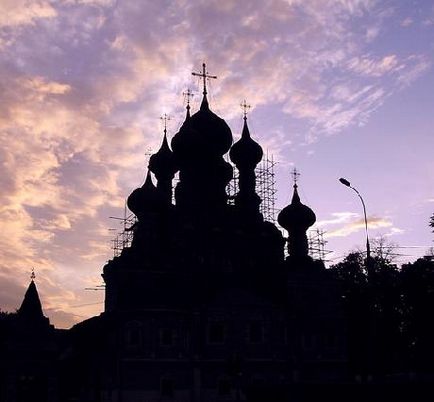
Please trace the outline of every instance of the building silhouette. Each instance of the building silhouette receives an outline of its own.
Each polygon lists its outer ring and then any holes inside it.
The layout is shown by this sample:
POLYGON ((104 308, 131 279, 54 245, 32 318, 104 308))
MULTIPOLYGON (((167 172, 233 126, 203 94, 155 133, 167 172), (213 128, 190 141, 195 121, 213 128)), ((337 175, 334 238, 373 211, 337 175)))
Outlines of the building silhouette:
POLYGON ((105 265, 102 274, 105 284, 105 307, 103 313, 82 322, 67 330, 56 330, 43 314, 35 283, 32 279, 18 313, 2 321, 1 352, 1 401, 196 401, 243 400, 279 400, 292 385, 302 383, 340 383, 347 378, 347 339, 338 286, 320 261, 309 257, 306 231, 316 220, 314 212, 300 200, 296 175, 291 203, 279 213, 278 222, 288 233, 288 240, 274 223, 265 220, 260 212, 261 199, 256 192, 255 168, 264 156, 261 146, 252 138, 245 115, 241 138, 234 143, 231 130, 224 120, 212 112, 208 103, 206 86, 207 72, 203 68, 204 90, 200 109, 192 115, 188 104, 185 120, 169 144, 165 129, 160 149, 151 156, 145 183, 129 195, 127 205, 138 219, 131 228, 133 243, 105 265), (229 204, 226 188, 233 175, 233 164, 238 171, 238 191, 233 202, 229 204), (172 180, 177 172, 180 178, 175 187, 172 180), (223 158, 228 152, 232 165, 223 158))

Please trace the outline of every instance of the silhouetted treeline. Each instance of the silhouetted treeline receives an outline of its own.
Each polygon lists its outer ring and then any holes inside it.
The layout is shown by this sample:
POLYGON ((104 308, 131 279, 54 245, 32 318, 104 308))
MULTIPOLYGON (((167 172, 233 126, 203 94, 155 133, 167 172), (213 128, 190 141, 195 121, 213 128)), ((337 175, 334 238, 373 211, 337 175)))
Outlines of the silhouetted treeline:
POLYGON ((341 281, 343 298, 347 315, 349 342, 349 354, 351 370, 365 378, 369 376, 380 379, 384 374, 403 373, 433 372, 434 348, 434 261, 432 257, 421 258, 414 262, 406 264, 399 268, 388 259, 380 255, 366 261, 360 253, 351 253, 342 262, 330 267, 332 274, 341 281))

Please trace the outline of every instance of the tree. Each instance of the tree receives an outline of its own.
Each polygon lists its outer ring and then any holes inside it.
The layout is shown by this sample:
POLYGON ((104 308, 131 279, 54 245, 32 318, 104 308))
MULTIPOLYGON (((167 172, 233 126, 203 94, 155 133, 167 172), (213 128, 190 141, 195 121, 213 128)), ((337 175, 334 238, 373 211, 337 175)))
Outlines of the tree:
POLYGON ((381 235, 371 240, 371 246, 373 255, 380 261, 384 264, 389 264, 395 261, 397 255, 395 251, 399 244, 390 241, 390 240, 386 235, 381 235))
POLYGON ((433 228, 432 232, 434 233, 434 212, 432 216, 431 216, 429 225, 432 229, 433 228))
POLYGON ((404 305, 403 333, 405 337, 408 348, 408 361, 413 370, 432 370, 432 362, 434 359, 434 327, 432 324, 432 313, 434 310, 434 260, 428 257, 426 258, 421 258, 412 263, 403 265, 401 270, 402 282, 402 297, 404 305))
POLYGON ((381 242, 379 252, 371 256, 369 273, 366 268, 366 261, 361 253, 350 253, 342 262, 335 265, 330 268, 333 275, 341 282, 343 299, 346 307, 349 341, 350 362, 355 373, 365 375, 371 374, 381 375, 391 371, 397 366, 397 351, 402 349, 401 329, 402 313, 399 270, 395 265, 390 263, 390 254, 387 250, 384 242, 381 242))

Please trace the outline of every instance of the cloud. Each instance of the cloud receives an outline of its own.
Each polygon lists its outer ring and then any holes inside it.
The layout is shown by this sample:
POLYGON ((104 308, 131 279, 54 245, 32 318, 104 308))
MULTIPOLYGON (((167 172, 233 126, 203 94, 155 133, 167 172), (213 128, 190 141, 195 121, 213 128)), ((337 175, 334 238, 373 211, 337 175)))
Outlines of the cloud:
POLYGON ((407 17, 401 21, 400 25, 405 28, 408 27, 413 24, 414 21, 413 20, 411 17, 407 17))
POLYGON ((26 80, 22 83, 23 87, 31 90, 32 91, 38 92, 44 95, 50 94, 57 95, 65 94, 71 90, 71 86, 67 84, 63 84, 58 82, 48 82, 42 77, 33 77, 26 80))
POLYGON ((349 60, 348 65, 349 70, 358 74, 363 75, 375 77, 379 77, 392 71, 397 67, 398 63, 397 56, 393 54, 387 55, 378 60, 370 58, 366 56, 359 57, 355 57, 349 60))
POLYGON ((316 222, 316 226, 321 227, 332 225, 340 224, 349 222, 350 220, 354 220, 355 218, 359 218, 360 215, 356 213, 350 212, 336 212, 331 214, 333 218, 326 220, 321 220, 316 222))
MULTIPOLYGON (((364 218, 352 219, 350 221, 350 215, 342 215, 341 218, 342 218, 340 222, 344 223, 343 225, 337 228, 326 231, 325 235, 327 238, 338 237, 344 237, 361 230, 365 230, 365 223, 364 218)), ((383 218, 372 216, 368 218, 368 224, 369 230, 373 230, 381 228, 388 228, 393 226, 392 221, 387 218, 383 218)), ((332 223, 338 223, 338 220, 332 223)))
MULTIPOLYGON (((325 235, 327 238, 340 237, 344 237, 356 232, 365 230, 365 224, 364 217, 357 213, 349 212, 336 212, 331 214, 332 218, 331 219, 321 220, 316 223, 316 226, 325 229, 325 235)), ((387 217, 368 216, 368 225, 369 231, 374 231, 379 229, 388 228, 390 231, 385 235, 390 236, 405 233, 402 229, 395 227, 391 219, 387 217)))
POLYGON ((34 25, 38 20, 42 19, 53 18, 57 16, 56 9, 48 1, 28 0, 2 0, 0 7, 0 28, 7 27, 11 27, 25 25, 34 25))

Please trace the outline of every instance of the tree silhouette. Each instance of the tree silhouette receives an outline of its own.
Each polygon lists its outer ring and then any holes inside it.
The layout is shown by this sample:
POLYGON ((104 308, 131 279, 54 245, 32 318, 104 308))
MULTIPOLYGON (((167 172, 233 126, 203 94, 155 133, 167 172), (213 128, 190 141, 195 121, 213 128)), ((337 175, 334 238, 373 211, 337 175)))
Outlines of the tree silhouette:
POLYGON ((341 290, 346 309, 349 341, 349 355, 351 367, 355 374, 372 375, 377 378, 395 372, 424 372, 432 370, 432 362, 434 358, 434 327, 430 319, 434 306, 434 260, 429 257, 421 258, 414 262, 403 265, 400 269, 382 254, 373 256, 368 273, 362 253, 350 253, 343 261, 331 267, 331 272, 341 283, 341 290))
POLYGON ((404 304, 403 331, 408 349, 408 353, 407 358, 408 364, 412 370, 423 371, 431 369, 434 356, 434 346, 432 341, 434 338, 434 327, 432 324, 432 312, 434 309, 434 260, 428 257, 419 259, 413 263, 403 265, 401 272, 402 280, 402 295, 404 304))
POLYGON ((382 243, 381 253, 371 258, 369 273, 366 268, 366 262, 361 253, 351 253, 340 263, 331 267, 334 276, 342 282, 342 296, 345 302, 348 326, 350 363, 355 374, 379 376, 388 372, 397 365, 396 351, 401 349, 402 345, 401 333, 402 311, 399 270, 390 260, 383 244, 382 243))

